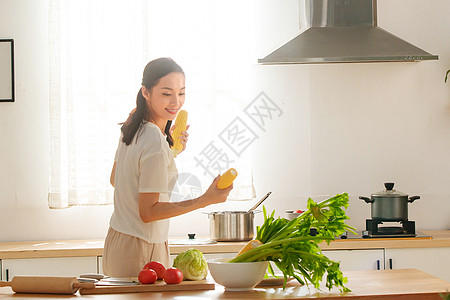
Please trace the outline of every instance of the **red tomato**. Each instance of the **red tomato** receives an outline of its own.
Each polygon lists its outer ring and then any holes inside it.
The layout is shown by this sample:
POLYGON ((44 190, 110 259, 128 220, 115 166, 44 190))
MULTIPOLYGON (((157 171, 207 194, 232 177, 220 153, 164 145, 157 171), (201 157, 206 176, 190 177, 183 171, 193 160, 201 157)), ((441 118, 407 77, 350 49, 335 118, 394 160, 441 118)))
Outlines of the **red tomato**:
POLYGON ((154 270, 157 274, 157 279, 163 279, 166 270, 163 264, 157 261, 151 261, 144 266, 143 269, 150 269, 154 270))
POLYGON ((157 274, 154 270, 150 269, 144 269, 139 273, 138 278, 138 280, 143 284, 150 284, 156 282, 157 278, 157 274))
POLYGON ((177 284, 183 281, 183 275, 182 273, 179 269, 171 267, 173 268, 167 268, 164 277, 164 281, 168 284, 177 284))
POLYGON ((303 213, 303 211, 301 210, 296 210, 295 213, 303 213))

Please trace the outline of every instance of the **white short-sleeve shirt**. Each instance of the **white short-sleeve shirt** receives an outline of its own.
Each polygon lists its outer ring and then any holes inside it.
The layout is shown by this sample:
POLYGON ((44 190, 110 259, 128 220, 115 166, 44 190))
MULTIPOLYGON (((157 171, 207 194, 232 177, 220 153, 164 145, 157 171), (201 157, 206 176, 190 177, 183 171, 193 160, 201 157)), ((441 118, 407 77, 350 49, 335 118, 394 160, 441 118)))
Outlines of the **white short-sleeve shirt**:
POLYGON ((160 243, 168 240, 169 219, 166 219, 145 223, 141 219, 139 213, 139 202, 138 197, 139 193, 148 193, 152 192, 160 194, 159 201, 164 202, 168 202, 170 193, 177 179, 178 172, 175 163, 173 155, 166 140, 166 136, 162 134, 161 130, 155 124, 148 122, 140 126, 131 143, 127 145, 120 140, 118 148, 115 156, 116 168, 114 182, 115 186, 114 197, 114 210, 110 222, 110 226, 116 231, 137 237, 151 243, 160 243))

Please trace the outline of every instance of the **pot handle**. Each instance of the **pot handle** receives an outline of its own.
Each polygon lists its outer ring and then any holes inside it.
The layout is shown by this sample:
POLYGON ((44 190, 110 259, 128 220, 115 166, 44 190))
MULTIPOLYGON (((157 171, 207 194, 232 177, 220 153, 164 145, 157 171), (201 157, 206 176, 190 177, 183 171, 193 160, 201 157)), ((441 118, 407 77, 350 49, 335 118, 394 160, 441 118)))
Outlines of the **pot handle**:
POLYGON ((363 200, 367 203, 373 203, 374 201, 374 200, 367 197, 360 196, 359 199, 363 200))
POLYGON ((415 201, 416 200, 420 199, 420 196, 411 196, 413 197, 409 197, 408 202, 411 203, 415 201))

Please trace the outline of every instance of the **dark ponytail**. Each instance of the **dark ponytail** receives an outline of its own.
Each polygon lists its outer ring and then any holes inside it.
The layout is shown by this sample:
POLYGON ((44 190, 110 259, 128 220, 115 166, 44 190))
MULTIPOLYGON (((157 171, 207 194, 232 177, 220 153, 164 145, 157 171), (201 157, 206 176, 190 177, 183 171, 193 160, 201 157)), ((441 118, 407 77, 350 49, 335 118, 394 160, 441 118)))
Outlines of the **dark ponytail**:
MULTIPOLYGON (((142 93, 142 89, 139 90, 136 101, 136 107, 125 122, 121 123, 122 125, 121 130, 123 134, 123 138, 122 141, 127 145, 129 145, 140 128, 141 124, 145 123, 151 118, 146 101, 142 93)), ((185 73, 176 62, 169 58, 160 58, 150 61, 145 68, 143 74, 142 86, 144 86, 150 91, 155 86, 156 86, 161 78, 173 72, 185 73)), ((169 120, 166 124, 164 131, 167 137, 166 139, 170 146, 173 146, 173 139, 170 133, 170 129, 172 122, 169 120)))
POLYGON ((166 138, 167 142, 169 143, 170 147, 172 147, 174 143, 173 138, 170 133, 170 130, 172 122, 171 120, 168 120, 166 124, 165 130, 166 138))
POLYGON ((140 88, 137 96, 136 103, 136 107, 134 111, 130 115, 126 121, 122 124, 121 130, 123 134, 122 140, 126 145, 130 144, 139 128, 146 118, 148 111, 146 101, 140 88))

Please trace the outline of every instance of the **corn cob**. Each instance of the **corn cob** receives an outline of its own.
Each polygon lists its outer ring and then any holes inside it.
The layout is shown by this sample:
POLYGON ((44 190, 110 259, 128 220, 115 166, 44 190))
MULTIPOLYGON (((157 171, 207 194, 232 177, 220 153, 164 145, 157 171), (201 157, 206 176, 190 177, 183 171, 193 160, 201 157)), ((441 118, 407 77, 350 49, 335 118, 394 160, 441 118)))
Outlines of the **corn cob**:
POLYGON ((217 184, 217 187, 220 189, 224 189, 230 186, 238 174, 236 170, 233 168, 231 168, 224 173, 223 173, 219 180, 217 184))
POLYGON ((239 253, 235 256, 238 256, 243 253, 244 253, 249 250, 257 247, 263 243, 258 240, 254 239, 250 241, 239 251, 239 253))
POLYGON ((183 131, 186 131, 187 118, 188 114, 186 110, 180 110, 175 121, 175 127, 174 131, 172 135, 174 143, 172 147, 172 150, 175 158, 180 152, 181 152, 183 148, 183 144, 181 143, 180 136, 181 136, 183 131))

